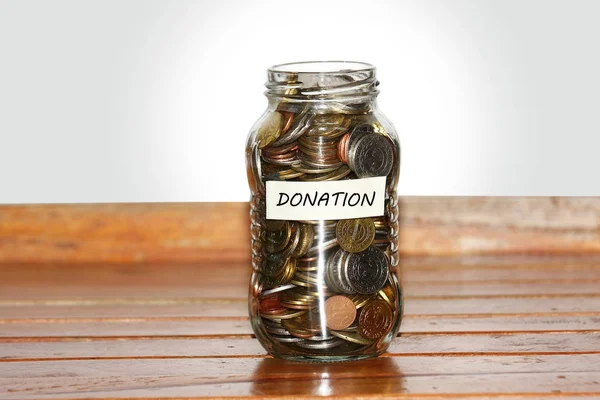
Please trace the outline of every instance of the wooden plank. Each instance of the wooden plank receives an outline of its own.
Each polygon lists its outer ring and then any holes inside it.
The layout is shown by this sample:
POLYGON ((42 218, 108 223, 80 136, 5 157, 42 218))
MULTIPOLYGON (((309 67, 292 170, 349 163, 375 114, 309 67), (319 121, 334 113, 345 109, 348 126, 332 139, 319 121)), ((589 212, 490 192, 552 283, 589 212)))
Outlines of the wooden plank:
POLYGON ((224 396, 263 395, 369 394, 420 393, 550 393, 555 392, 600 394, 598 383, 600 376, 600 355, 553 355, 549 356, 466 357, 384 357, 352 363, 332 364, 310 364, 292 363, 269 358, 102 360, 23 362, 0 363, 0 394, 5 398, 30 398, 57 397, 61 398, 92 397, 224 396), (373 387, 369 382, 378 383, 373 387))
MULTIPOLYGON (((206 299, 200 298, 158 299, 82 299, 60 300, 38 304, 21 303, 5 304, 0 307, 0 332, 6 324, 20 323, 20 319, 28 323, 32 319, 42 322, 53 322, 53 319, 67 319, 66 323, 77 318, 90 319, 114 318, 201 317, 244 317, 248 315, 247 299, 206 299)), ((467 316, 486 314, 503 314, 520 315, 540 313, 549 314, 582 313, 596 313, 600 317, 600 294, 596 295, 585 295, 519 296, 515 295, 503 297, 497 296, 442 297, 438 296, 405 297, 404 313, 408 316, 430 316, 463 315, 467 316)))
MULTIPOLYGON (((248 262, 227 263, 217 262, 204 262, 197 264, 134 264, 130 265, 98 264, 90 265, 0 264, 0 305, 6 300, 40 299, 63 299, 71 297, 92 298, 96 297, 161 298, 195 297, 216 298, 246 298, 250 270, 248 262)), ((499 264, 497 256, 491 262, 480 261, 475 264, 460 264, 455 261, 438 260, 435 264, 418 264, 415 258, 403 261, 402 277, 406 296, 427 295, 436 296, 461 295, 587 293, 597 293, 600 286, 600 262, 590 263, 589 258, 557 264, 544 258, 535 258, 525 263, 517 263, 519 258, 514 259, 515 264, 499 264)))
MULTIPOLYGON (((0 325, 0 342, 10 342, 17 338, 24 340, 35 340, 53 338, 60 340, 65 337, 108 338, 161 336, 210 336, 251 335, 252 330, 247 316, 229 319, 221 318, 159 318, 155 319, 143 318, 139 319, 133 318, 85 320, 80 321, 74 320, 58 321, 54 323, 24 321, 19 323, 9 323, 0 325)), ((531 316, 527 317, 489 316, 464 318, 464 316, 437 318, 412 318, 408 315, 402 322, 401 332, 431 334, 451 332, 457 333, 472 332, 492 333, 517 332, 557 332, 600 331, 600 316, 531 316)))
MULTIPOLYGON (((246 259, 249 253, 249 220, 247 203, 145 203, 135 204, 25 205, 0 207, 0 259, 6 262, 96 262, 100 261, 126 263, 145 261, 168 261, 190 262, 215 259, 239 260, 246 259)), ((401 215, 400 250, 402 254, 427 255, 545 253, 600 253, 600 239, 597 234, 599 228, 600 198, 425 197, 405 197, 400 200, 401 215)))
MULTIPOLYGON (((160 339, 148 338, 136 340, 75 340, 55 342, 24 342, 0 343, 0 361, 30 360, 104 358, 180 357, 219 357, 262 356, 267 354, 257 340, 249 337, 211 338, 181 338, 160 339)), ((600 353, 600 332, 590 333, 583 332, 578 334, 568 333, 542 334, 538 333, 486 335, 413 335, 407 334, 393 341, 387 353, 396 356, 419 355, 447 355, 464 354, 481 356, 500 354, 504 355, 566 353, 600 353)))

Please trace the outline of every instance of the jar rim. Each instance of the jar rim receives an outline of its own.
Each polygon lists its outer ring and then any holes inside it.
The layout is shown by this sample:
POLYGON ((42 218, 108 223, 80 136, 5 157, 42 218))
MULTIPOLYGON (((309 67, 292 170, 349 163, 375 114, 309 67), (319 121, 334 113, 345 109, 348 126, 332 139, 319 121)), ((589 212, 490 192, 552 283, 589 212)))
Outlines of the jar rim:
POLYGON ((279 64, 272 66, 267 71, 271 73, 308 74, 330 75, 343 74, 366 71, 375 71, 375 66, 369 63, 354 61, 301 61, 299 62, 294 62, 279 64))

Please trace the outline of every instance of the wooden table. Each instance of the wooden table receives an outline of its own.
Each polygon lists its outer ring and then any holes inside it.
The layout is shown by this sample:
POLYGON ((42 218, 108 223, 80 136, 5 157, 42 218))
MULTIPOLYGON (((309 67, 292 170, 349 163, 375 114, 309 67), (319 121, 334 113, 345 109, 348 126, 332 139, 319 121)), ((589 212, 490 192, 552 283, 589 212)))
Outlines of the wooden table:
POLYGON ((0 399, 153 398, 324 396, 377 398, 385 396, 412 399, 452 398, 513 399, 600 397, 600 198, 406 198, 401 199, 400 247, 405 295, 405 316, 400 335, 384 357, 359 362, 324 365, 286 362, 269 358, 253 336, 247 315, 246 297, 250 265, 248 205, 243 203, 37 205, 0 207, 0 399))
POLYGON ((0 399, 145 398, 248 396, 252 397, 311 396, 429 398, 559 398, 600 397, 600 260, 594 257, 499 257, 405 258, 402 262, 406 313, 400 334, 384 357, 364 361, 326 365, 285 362, 268 357, 253 336, 247 315, 246 297, 249 262, 207 261, 200 264, 4 264, 0 265, 0 399))

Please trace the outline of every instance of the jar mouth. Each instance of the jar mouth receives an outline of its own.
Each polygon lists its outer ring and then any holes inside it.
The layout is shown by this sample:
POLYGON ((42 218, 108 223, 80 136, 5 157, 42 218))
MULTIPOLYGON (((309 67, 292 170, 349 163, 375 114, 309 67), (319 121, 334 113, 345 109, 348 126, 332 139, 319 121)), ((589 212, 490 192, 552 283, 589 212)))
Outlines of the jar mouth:
POLYGON ((330 74, 334 75, 339 74, 346 74, 356 72, 363 72, 374 71, 375 67, 371 64, 363 62, 351 61, 303 61, 301 62, 293 62, 280 64, 272 66, 267 70, 271 73, 282 73, 295 74, 299 73, 308 74, 330 74))
POLYGON ((348 61, 307 61, 281 64, 270 67, 267 74, 268 78, 266 84, 267 89, 265 93, 270 99, 292 103, 319 103, 321 108, 332 108, 324 103, 338 103, 343 104, 343 108, 347 109, 350 103, 351 112, 360 107, 364 108, 378 95, 375 66, 364 62, 348 61))

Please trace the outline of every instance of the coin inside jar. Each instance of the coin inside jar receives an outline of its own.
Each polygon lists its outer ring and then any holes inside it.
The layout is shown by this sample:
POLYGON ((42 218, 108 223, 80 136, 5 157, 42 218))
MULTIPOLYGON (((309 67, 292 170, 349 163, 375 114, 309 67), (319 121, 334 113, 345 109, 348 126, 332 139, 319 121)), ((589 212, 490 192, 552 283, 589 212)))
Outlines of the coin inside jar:
MULTIPOLYGON (((268 230, 264 232, 264 246, 266 251, 270 253, 276 253, 281 251, 287 246, 292 234, 291 226, 287 221, 283 221, 283 224, 281 225, 281 229, 275 230, 268 230)), ((280 224, 274 223, 275 227, 280 224)))
POLYGON ((258 147, 261 149, 267 147, 272 143, 280 136, 282 128, 283 115, 279 112, 275 111, 267 115, 267 116, 257 131, 257 135, 256 139, 258 143, 258 147))
POLYGON ((349 150, 348 159, 350 167, 359 178, 382 176, 386 176, 391 172, 393 164, 393 155, 394 151, 391 141, 382 135, 372 134, 359 138, 354 147, 349 150))
POLYGON ((353 301, 347 297, 342 295, 337 295, 331 297, 326 300, 325 304, 326 324, 328 328, 335 330, 340 330, 348 328, 354 321, 356 317, 356 308, 353 301))
POLYGON ((348 219, 339 221, 336 227, 336 236, 338 244, 345 250, 352 253, 357 253, 365 250, 370 246, 374 239, 376 231, 373 219, 369 218, 360 218, 358 219, 348 219))
POLYGON ((383 336, 388 332, 392 325, 393 321, 393 312, 389 305, 384 301, 379 299, 375 299, 366 304, 361 311, 359 318, 359 322, 358 331, 360 335, 366 338, 374 340, 383 336))
POLYGON ((353 288, 355 292, 363 294, 373 294, 380 290, 386 283, 388 275, 388 259, 384 252, 376 247, 372 246, 360 253, 354 253, 349 256, 348 261, 348 266, 346 270, 346 278, 349 285, 353 288))

